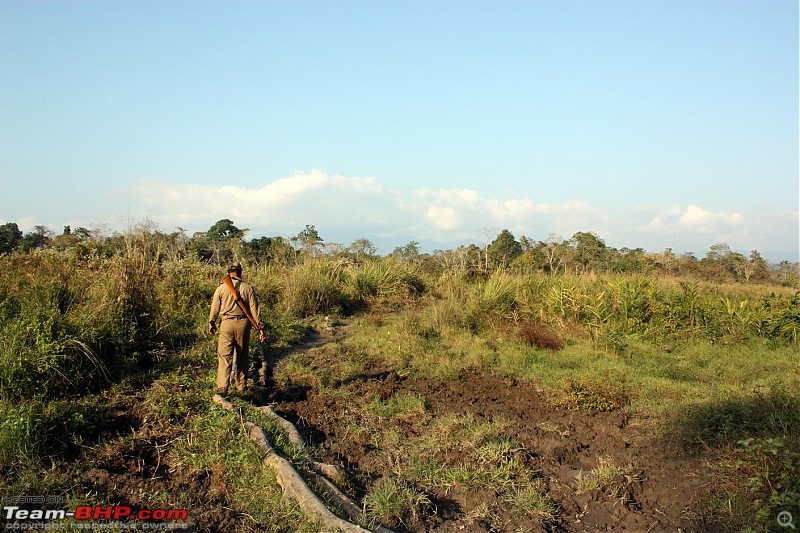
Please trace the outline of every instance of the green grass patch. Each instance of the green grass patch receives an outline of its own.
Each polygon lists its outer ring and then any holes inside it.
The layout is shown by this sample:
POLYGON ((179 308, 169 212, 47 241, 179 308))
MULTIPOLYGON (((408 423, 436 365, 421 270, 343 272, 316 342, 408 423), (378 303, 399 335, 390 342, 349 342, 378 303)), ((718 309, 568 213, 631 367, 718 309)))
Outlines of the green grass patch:
POLYGON ((394 525, 410 525, 415 523, 426 513, 426 509, 431 503, 428 497, 403 480, 394 477, 380 478, 370 487, 363 501, 364 515, 369 519, 379 523, 394 525))

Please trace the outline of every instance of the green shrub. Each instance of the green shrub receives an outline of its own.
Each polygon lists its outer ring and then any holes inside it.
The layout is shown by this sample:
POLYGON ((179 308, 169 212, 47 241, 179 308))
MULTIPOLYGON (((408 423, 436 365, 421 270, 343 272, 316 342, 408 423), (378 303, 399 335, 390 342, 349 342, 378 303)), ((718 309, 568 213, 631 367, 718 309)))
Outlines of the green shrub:
POLYGON ((42 417, 36 404, 28 402, 13 404, 9 402, 0 400, 0 468, 7 469, 22 466, 38 465, 43 429, 42 417))
POLYGON ((415 296, 424 291, 424 284, 417 274, 413 264, 396 262, 390 259, 366 261, 359 265, 352 266, 348 271, 347 290, 353 301, 362 306, 378 303, 385 306, 394 307, 406 303, 415 296))
POLYGON ((780 437, 770 438, 759 438, 749 437, 738 442, 735 450, 737 457, 734 465, 741 475, 746 477, 749 490, 753 498, 751 503, 755 518, 760 526, 765 527, 770 526, 778 512, 787 511, 796 516, 800 513, 800 451, 799 443, 796 438, 788 439, 780 437))
MULTIPOLYGON (((202 263, 184 259, 165 263, 161 269, 161 273, 155 284, 157 307, 157 314, 154 321, 155 332, 159 341, 172 346, 183 345, 190 342, 199 332, 197 328, 201 326, 205 329, 205 319, 208 313, 212 295, 219 283, 220 274, 219 269, 202 263)), ((259 289, 258 294, 263 299, 262 293, 259 289)))
POLYGON ((349 308, 351 303, 342 290, 344 277, 341 265, 322 258, 312 258, 287 271, 285 276, 281 304, 291 315, 305 317, 320 313, 339 313, 349 308))
POLYGON ((491 326, 500 324, 511 316, 516 307, 516 295, 519 284, 517 278, 503 271, 497 271, 489 279, 472 286, 470 291, 466 293, 465 307, 468 327, 474 332, 482 331, 491 326))

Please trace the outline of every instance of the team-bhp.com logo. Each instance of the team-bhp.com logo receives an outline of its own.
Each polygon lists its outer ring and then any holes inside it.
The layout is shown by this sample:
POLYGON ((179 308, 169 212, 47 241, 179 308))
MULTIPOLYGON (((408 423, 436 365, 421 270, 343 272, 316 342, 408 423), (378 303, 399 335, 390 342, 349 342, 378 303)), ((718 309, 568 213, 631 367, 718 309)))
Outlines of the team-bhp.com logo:
POLYGON ((187 520, 188 514, 186 510, 142 509, 134 513, 132 508, 127 506, 77 506, 74 512, 68 512, 64 510, 28 510, 13 506, 5 506, 3 510, 6 520, 48 520, 72 518, 76 520, 114 520, 131 519, 160 521, 167 520, 187 520))
POLYGON ((7 497, 2 513, 5 520, 5 530, 55 530, 67 527, 78 529, 172 530, 188 528, 189 524, 185 523, 189 513, 184 509, 135 509, 129 506, 78 506, 72 511, 61 509, 27 509, 19 506, 25 503, 46 503, 28 501, 20 502, 16 497, 12 503, 7 497))

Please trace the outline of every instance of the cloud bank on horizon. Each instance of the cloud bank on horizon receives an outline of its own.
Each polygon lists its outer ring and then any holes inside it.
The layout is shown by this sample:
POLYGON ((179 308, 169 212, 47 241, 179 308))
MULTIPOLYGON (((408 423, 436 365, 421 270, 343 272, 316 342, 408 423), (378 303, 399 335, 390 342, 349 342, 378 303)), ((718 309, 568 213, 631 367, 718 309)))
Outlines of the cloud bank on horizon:
POLYGON ((799 212, 781 211, 769 206, 755 206, 745 211, 710 211, 699 205, 641 205, 611 212, 582 201, 544 202, 531 198, 491 198, 469 189, 444 189, 422 188, 406 191, 385 187, 378 179, 327 174, 319 169, 273 180, 258 188, 224 185, 178 183, 163 177, 145 177, 134 180, 129 193, 138 205, 137 212, 166 228, 179 227, 192 231, 203 231, 220 219, 227 218, 250 230, 249 236, 295 235, 307 224, 314 224, 326 240, 347 244, 360 237, 384 241, 395 239, 398 246, 412 239, 444 244, 464 241, 483 242, 487 230, 508 229, 518 237, 524 235, 535 240, 543 240, 552 233, 566 239, 579 231, 594 231, 613 247, 641 247, 653 253, 668 248, 702 256, 711 244, 726 242, 734 249, 784 253, 797 260, 799 212))

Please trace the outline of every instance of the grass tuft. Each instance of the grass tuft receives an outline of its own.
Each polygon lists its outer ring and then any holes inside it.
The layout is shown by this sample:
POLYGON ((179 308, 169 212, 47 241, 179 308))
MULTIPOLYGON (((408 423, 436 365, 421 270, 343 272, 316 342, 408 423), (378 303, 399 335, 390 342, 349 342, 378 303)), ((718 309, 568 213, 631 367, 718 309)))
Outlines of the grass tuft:
POLYGON ((421 518, 431 504, 429 497, 414 488, 406 482, 395 477, 386 477, 380 479, 370 487, 363 501, 363 505, 365 516, 377 522, 392 525, 411 525, 421 518))
POLYGON ((507 502, 511 503, 516 510, 523 513, 546 522, 554 520, 557 516, 559 507, 549 499, 541 487, 537 484, 526 484, 519 486, 514 486, 502 499, 507 502))

